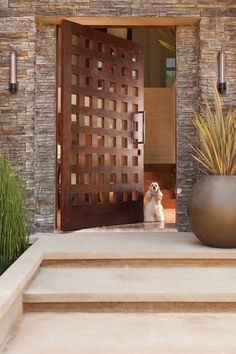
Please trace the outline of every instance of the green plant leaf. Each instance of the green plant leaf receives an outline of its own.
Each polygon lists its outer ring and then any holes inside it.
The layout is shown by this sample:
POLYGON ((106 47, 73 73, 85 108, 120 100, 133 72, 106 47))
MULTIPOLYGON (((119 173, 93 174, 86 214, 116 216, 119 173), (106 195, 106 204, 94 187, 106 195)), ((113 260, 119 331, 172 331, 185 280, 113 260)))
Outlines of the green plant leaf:
POLYGON ((198 142, 196 146, 191 145, 194 152, 194 158, 201 165, 211 174, 228 175, 236 175, 236 109, 229 109, 227 114, 224 114, 220 97, 218 93, 216 85, 213 82, 214 104, 214 108, 212 108, 206 99, 203 106, 201 106, 201 114, 194 112, 195 118, 191 120, 195 128, 198 139, 198 142))
POLYGON ((161 45, 167 49, 173 52, 175 52, 175 46, 172 45, 160 39, 158 40, 161 45))
POLYGON ((11 164, 9 158, 5 155, 0 155, 0 275, 24 252, 28 245, 28 239, 26 235, 26 228, 27 222, 25 204, 25 195, 23 186, 11 164))

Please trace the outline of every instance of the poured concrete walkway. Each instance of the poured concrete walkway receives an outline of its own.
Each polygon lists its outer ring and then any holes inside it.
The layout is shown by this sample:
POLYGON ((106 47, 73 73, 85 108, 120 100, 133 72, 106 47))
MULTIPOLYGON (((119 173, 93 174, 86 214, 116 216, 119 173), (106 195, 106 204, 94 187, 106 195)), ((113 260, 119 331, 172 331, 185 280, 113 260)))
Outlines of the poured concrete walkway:
POLYGON ((163 232, 140 232, 136 233, 124 232, 76 232, 62 235, 42 235, 41 239, 32 247, 32 252, 25 256, 24 264, 18 266, 14 274, 17 280, 25 272, 29 263, 37 257, 41 260, 41 266, 24 288, 22 295, 25 309, 22 320, 11 334, 11 339, 6 345, 3 353, 26 354, 73 353, 86 354, 181 354, 236 354, 236 250, 228 250, 209 248, 201 245, 191 233, 163 232))

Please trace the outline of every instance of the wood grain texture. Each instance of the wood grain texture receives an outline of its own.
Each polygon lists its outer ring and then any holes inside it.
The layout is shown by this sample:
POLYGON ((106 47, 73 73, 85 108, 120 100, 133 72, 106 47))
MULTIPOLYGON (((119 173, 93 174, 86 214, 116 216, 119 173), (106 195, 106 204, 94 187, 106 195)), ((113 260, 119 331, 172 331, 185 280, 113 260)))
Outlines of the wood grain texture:
POLYGON ((130 16, 120 17, 116 17, 108 16, 110 17, 96 16, 87 17, 85 16, 73 16, 69 17, 59 16, 36 16, 37 23, 42 24, 49 25, 53 24, 56 25, 60 25, 64 19, 78 24, 96 27, 136 27, 145 26, 149 27, 154 26, 175 26, 179 25, 184 26, 197 26, 200 20, 200 16, 196 16, 184 17, 185 16, 177 17, 168 17, 140 16, 136 16, 128 17, 130 16))
POLYGON ((138 144, 139 132, 143 131, 142 115, 136 113, 143 110, 143 51, 141 45, 80 25, 65 20, 62 24, 62 97, 60 129, 62 143, 61 156, 61 229, 66 231, 98 226, 117 224, 124 224, 143 221, 143 145, 138 144))

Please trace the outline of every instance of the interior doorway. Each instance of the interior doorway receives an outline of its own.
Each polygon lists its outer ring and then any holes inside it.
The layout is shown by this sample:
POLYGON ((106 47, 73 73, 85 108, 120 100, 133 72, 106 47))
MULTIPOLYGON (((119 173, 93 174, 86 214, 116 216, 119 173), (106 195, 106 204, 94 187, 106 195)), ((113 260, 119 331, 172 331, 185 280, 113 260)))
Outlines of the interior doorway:
MULTIPOLYGON (((166 27, 124 28, 112 28, 102 29, 109 33, 142 44, 144 51, 144 94, 145 128, 144 161, 144 195, 148 190, 150 185, 153 181, 157 181, 160 186, 163 196, 162 203, 164 208, 165 218, 165 223, 144 224, 136 225, 136 228, 153 229, 172 229, 176 228, 176 89, 175 85, 176 75, 176 28, 173 26, 166 27)), ((125 225, 123 228, 133 227, 125 225)))
POLYGON ((164 207, 165 217, 165 227, 175 227, 176 221, 176 90, 175 86, 176 72, 176 32, 175 27, 153 27, 151 28, 134 28, 132 31, 132 38, 135 42, 142 43, 144 47, 144 94, 145 124, 145 129, 146 133, 144 149, 144 194, 147 191, 152 181, 157 181, 160 186, 163 196, 162 203, 164 207))
MULTIPOLYGON (((101 31, 126 40, 141 43, 144 48, 144 108, 146 113, 145 124, 146 137, 144 147, 144 163, 143 167, 144 177, 144 181, 143 186, 145 194, 151 182, 156 181, 158 182, 164 195, 162 201, 165 211, 166 222, 163 227, 171 228, 175 226, 175 179, 176 163, 175 138, 176 134, 175 129, 175 27, 169 27, 161 28, 155 27, 153 28, 107 28, 100 29, 101 31)), ((61 173, 60 169, 61 151, 61 144, 58 144, 58 174, 57 227, 60 228, 61 222, 61 202, 60 198, 61 188, 61 173)), ((60 85, 58 85, 58 120, 60 120, 61 108, 61 92, 60 85)), ((60 82, 61 63, 59 59, 58 64, 58 77, 60 82)), ((61 57, 60 39, 58 40, 58 57, 61 57)), ((158 222, 154 227, 159 228, 158 222)), ((60 28, 58 37, 60 38, 60 28)), ((60 135, 60 127, 58 131, 60 135)))

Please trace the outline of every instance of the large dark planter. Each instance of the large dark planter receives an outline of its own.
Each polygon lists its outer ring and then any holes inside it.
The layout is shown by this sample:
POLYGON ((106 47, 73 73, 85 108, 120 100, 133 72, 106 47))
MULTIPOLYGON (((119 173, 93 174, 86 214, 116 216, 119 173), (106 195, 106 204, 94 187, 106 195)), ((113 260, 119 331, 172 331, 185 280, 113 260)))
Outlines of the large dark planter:
POLYGON ((228 248, 236 248, 236 176, 204 176, 194 186, 190 195, 188 203, 188 216, 191 228, 198 239, 204 244, 211 247, 228 248))

